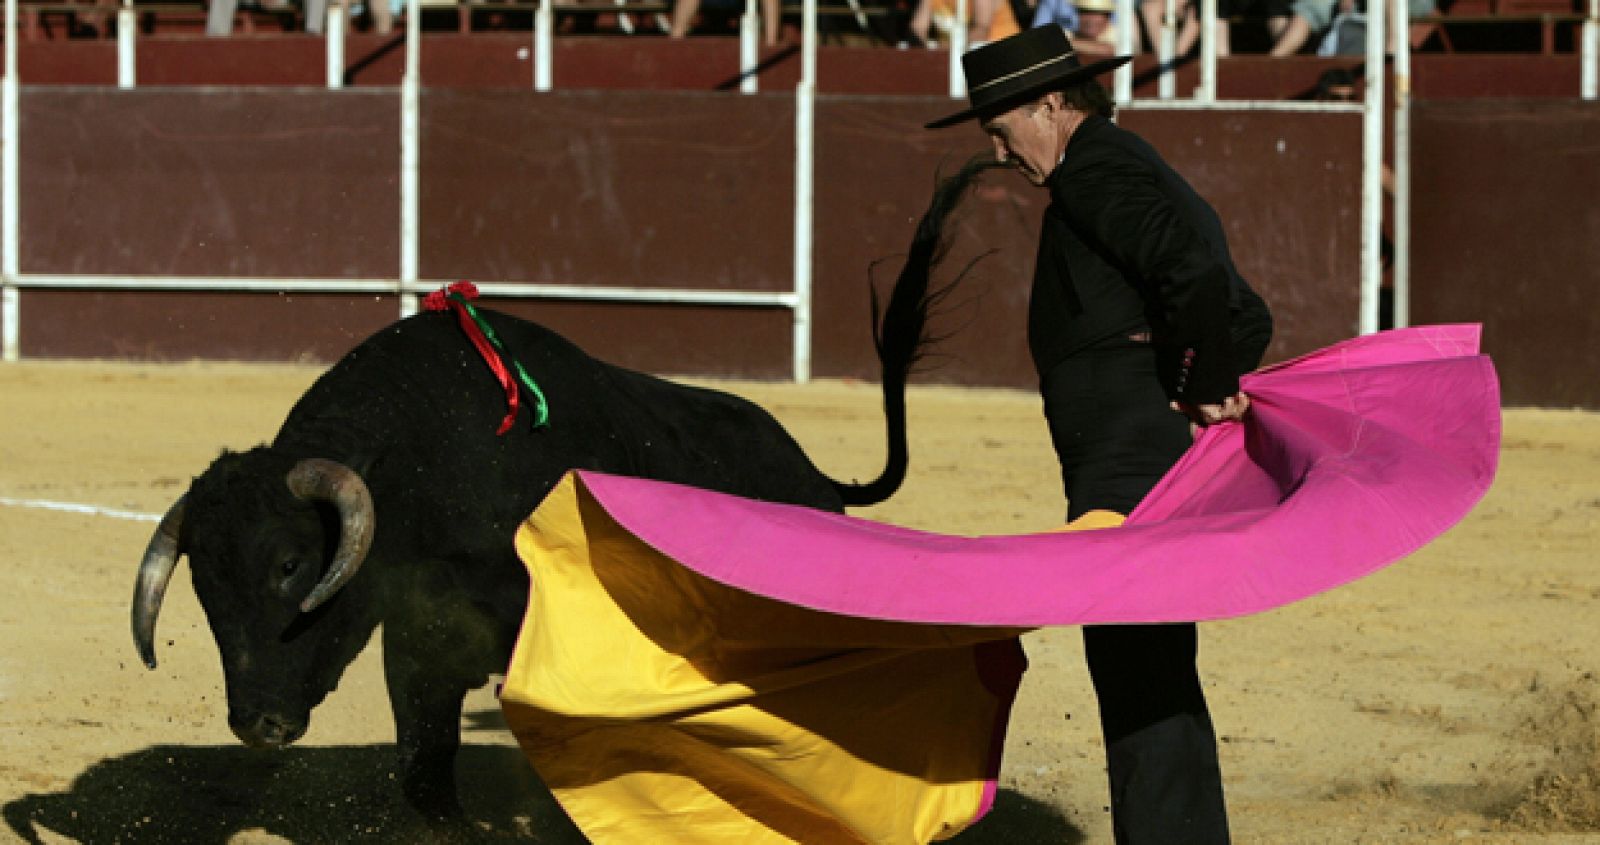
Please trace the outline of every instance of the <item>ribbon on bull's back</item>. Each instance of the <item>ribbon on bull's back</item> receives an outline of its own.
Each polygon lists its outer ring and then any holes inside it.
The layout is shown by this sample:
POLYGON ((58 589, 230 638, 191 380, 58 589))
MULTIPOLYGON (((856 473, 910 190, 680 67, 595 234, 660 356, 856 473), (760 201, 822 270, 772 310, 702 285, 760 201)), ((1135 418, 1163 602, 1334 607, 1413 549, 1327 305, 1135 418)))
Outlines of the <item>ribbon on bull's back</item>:
POLYGON ((479 297, 479 291, 473 283, 463 280, 427 294, 422 304, 425 311, 453 311, 462 330, 491 371, 506 396, 507 412, 496 431, 496 435, 504 435, 511 429, 517 417, 520 403, 517 381, 528 391, 533 401, 533 427, 540 428, 548 425, 549 413, 548 404, 540 388, 517 359, 507 354, 503 344, 493 328, 469 301, 479 297))
POLYGON ((929 841, 974 822, 989 806, 1008 707, 1023 670, 1013 637, 1037 626, 1208 620, 1266 611, 1346 583, 1415 551, 1463 518, 1493 482, 1499 450, 1499 391, 1492 364, 1478 353, 1478 326, 1432 326, 1365 336, 1247 376, 1241 381, 1254 403, 1245 424, 1210 427, 1121 527, 1108 530, 993 537, 953 537, 655 482, 584 472, 569 475, 520 529, 517 546, 533 577, 531 607, 501 696, 507 718, 528 756, 579 825, 596 841, 929 841))

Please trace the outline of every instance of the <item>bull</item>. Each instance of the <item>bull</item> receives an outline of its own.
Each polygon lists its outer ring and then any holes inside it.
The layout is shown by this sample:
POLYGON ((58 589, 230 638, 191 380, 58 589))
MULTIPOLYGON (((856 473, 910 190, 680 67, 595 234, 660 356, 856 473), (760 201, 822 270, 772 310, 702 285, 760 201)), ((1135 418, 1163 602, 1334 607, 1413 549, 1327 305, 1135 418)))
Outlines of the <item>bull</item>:
POLYGON ((451 315, 425 312, 383 328, 330 367, 295 404, 271 444, 220 455, 171 507, 156 529, 138 570, 132 612, 135 645, 146 666, 155 668, 155 625, 165 591, 181 556, 189 558, 193 585, 221 654, 231 730, 245 745, 267 748, 286 746, 305 734, 310 716, 379 627, 405 799, 428 819, 447 824, 463 819, 453 776, 464 696, 504 670, 525 612, 528 582, 511 542, 516 529, 566 471, 580 468, 655 479, 836 512, 885 500, 902 484, 908 464, 905 381, 928 343, 929 312, 948 289, 930 290, 929 276, 945 252, 944 220, 981 167, 974 163, 937 185, 886 305, 872 296, 873 333, 881 368, 888 457, 878 478, 863 484, 838 482, 824 475, 776 420, 752 403, 725 393, 681 385, 598 361, 545 327, 486 310, 479 312, 503 346, 534 375, 552 414, 548 426, 518 425, 499 435, 505 395, 451 315))

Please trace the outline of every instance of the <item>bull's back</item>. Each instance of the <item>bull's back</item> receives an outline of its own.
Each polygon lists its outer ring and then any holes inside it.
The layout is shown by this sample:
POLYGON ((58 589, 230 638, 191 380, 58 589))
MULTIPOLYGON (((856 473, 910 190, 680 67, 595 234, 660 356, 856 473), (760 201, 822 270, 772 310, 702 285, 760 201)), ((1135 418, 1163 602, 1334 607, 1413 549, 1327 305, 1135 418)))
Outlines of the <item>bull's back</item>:
POLYGON ((493 313, 490 318, 509 350, 527 349, 518 355, 550 402, 550 429, 587 460, 575 460, 571 468, 589 469, 679 483, 748 497, 833 510, 843 509, 832 484, 816 468, 800 446, 768 412, 748 400, 720 391, 685 385, 595 359, 564 338, 539 325, 493 313))
POLYGON ((411 449, 438 462, 430 472, 437 484, 454 477, 461 484, 492 488, 504 508, 532 508, 568 469, 586 469, 669 481, 755 498, 840 510, 837 493, 789 434, 767 412, 747 400, 717 391, 683 385, 600 361, 544 326, 479 308, 500 341, 508 369, 520 363, 538 387, 548 407, 549 425, 535 429, 532 406, 536 398, 519 386, 522 408, 510 432, 495 434, 507 410, 505 391, 452 314, 424 313, 402 320, 374 334, 331 368, 297 405, 285 427, 324 428, 330 411, 359 421, 360 440, 411 449))
POLYGON ((838 511, 843 507, 832 483, 821 473, 793 437, 768 412, 745 399, 723 392, 679 384, 614 367, 613 382, 643 411, 634 418, 638 442, 648 441, 653 446, 639 449, 637 475, 760 499, 838 511))

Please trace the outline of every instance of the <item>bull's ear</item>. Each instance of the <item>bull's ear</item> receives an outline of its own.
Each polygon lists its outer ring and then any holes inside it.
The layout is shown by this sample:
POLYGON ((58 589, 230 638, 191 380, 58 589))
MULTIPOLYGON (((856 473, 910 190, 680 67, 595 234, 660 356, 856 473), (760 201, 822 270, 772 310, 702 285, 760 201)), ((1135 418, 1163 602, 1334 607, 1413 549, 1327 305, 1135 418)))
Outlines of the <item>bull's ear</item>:
POLYGON ((363 451, 352 456, 349 465, 364 478, 369 477, 372 470, 378 462, 378 453, 374 451, 363 451))

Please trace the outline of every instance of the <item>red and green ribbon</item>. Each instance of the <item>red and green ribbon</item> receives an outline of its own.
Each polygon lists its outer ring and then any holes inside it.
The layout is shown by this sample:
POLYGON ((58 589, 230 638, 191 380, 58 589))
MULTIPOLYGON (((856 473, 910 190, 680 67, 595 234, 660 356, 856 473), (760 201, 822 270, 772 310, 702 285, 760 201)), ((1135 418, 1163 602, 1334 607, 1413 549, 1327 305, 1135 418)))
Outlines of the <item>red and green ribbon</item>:
POLYGON ((515 369, 515 381, 502 356, 506 350, 494 330, 469 301, 478 297, 479 293, 475 285, 467 281, 461 281, 428 294, 423 303, 425 309, 431 311, 454 311, 463 330, 496 377, 505 392, 508 410, 497 431, 497 435, 504 435, 513 425, 519 409, 518 381, 525 387, 536 403, 533 409, 535 429, 548 425, 548 406, 544 396, 535 382, 515 358, 510 359, 511 367, 515 369))

